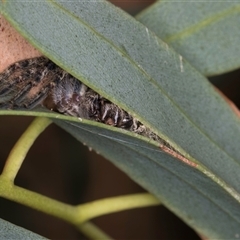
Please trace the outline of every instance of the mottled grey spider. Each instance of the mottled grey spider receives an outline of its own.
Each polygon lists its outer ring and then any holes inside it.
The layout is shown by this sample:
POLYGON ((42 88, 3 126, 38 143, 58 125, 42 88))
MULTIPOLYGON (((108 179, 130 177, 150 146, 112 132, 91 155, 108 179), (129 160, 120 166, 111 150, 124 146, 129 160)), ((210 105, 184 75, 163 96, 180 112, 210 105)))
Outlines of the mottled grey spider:
POLYGON ((45 57, 38 57, 20 61, 13 64, 0 74, 0 108, 15 109, 20 109, 24 108, 31 109, 39 105, 41 105, 51 110, 68 115, 92 120, 128 130, 132 131, 159 141, 159 137, 125 111, 109 101, 85 85, 45 57))
POLYGON ((88 119, 131 131, 157 141, 161 150, 175 157, 189 165, 196 167, 196 164, 190 161, 172 147, 164 140, 159 137, 135 118, 119 107, 91 89, 62 69, 46 57, 38 57, 30 59, 24 60, 14 63, 0 74, 0 108, 9 109, 24 109, 22 108, 32 109, 37 106, 41 105, 53 111, 72 116, 88 119))

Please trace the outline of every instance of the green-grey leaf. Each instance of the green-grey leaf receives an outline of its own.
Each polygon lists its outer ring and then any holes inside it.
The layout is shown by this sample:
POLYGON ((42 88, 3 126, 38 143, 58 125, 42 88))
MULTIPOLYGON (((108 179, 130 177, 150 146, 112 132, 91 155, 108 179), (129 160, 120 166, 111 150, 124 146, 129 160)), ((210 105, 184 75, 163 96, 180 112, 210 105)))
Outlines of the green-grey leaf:
POLYGON ((170 45, 194 66, 203 74, 209 76, 224 73, 236 69, 240 67, 240 47, 239 43, 240 35, 240 1, 184 1, 168 0, 166 1, 158 1, 150 7, 138 15, 137 19, 158 35, 163 40, 170 45))
POLYGON ((111 131, 109 127, 101 127, 95 123, 88 125, 78 122, 73 124, 74 118, 51 114, 68 121, 56 121, 60 125, 72 134, 106 156, 125 171, 136 181, 158 196, 164 204, 170 208, 196 230, 206 236, 214 238, 234 238, 240 226, 239 205, 240 176, 239 157, 240 126, 239 119, 235 116, 226 103, 216 92, 204 77, 186 62, 166 44, 160 40, 144 26, 123 12, 104 1, 94 2, 90 1, 76 2, 64 1, 26 2, 7 1, 0 3, 2 12, 16 28, 47 56, 92 88, 134 115, 180 151, 189 153, 191 161, 197 161, 199 170, 194 169, 159 151, 154 144, 141 141, 132 134, 122 135, 121 130, 115 129, 111 131), (116 141, 123 138, 126 144, 116 141), (109 137, 105 138, 106 130, 109 137))
POLYGON ((0 239, 3 240, 15 240, 13 239, 22 240, 20 239, 28 240, 35 239, 40 240, 42 240, 47 239, 39 235, 32 232, 21 227, 19 227, 2 219, 0 219, 0 239))
POLYGON ((140 184, 154 194, 175 213, 184 218, 187 223, 200 233, 213 239, 233 239, 238 236, 239 232, 240 220, 239 203, 225 192, 221 187, 197 170, 192 168, 173 158, 164 154, 159 148, 150 144, 146 141, 144 142, 132 137, 107 131, 107 129, 96 127, 83 126, 79 124, 71 122, 63 122, 58 120, 55 122, 65 129, 78 139, 86 143, 106 157, 140 184))

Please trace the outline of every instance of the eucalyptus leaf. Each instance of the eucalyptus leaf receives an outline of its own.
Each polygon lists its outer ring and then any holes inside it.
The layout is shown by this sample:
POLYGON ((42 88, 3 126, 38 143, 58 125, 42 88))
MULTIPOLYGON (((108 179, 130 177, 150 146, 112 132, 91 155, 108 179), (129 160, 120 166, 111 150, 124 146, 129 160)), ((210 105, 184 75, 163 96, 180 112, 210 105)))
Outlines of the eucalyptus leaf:
POLYGON ((170 45, 204 75, 209 76, 220 74, 236 69, 240 67, 240 48, 239 44, 240 34, 239 28, 240 24, 240 1, 207 1, 167 0, 165 1, 158 1, 147 9, 140 13, 136 18, 159 36, 164 41, 170 45))
POLYGON ((7 240, 11 239, 12 240, 16 239, 20 240, 22 239, 27 240, 36 239, 41 240, 48 239, 41 236, 23 228, 15 225, 2 219, 0 219, 0 239, 3 240, 7 240))
POLYGON ((102 127, 85 125, 78 123, 66 122, 55 120, 57 124, 66 130, 78 139, 94 149, 104 156, 129 175, 133 179, 156 196, 171 210, 179 216, 183 217, 188 224, 200 233, 213 239, 233 239, 239 237, 240 215, 240 209, 239 202, 226 193, 224 189, 205 175, 183 163, 164 153, 156 146, 143 139, 134 138, 129 135, 114 132, 102 127))
MULTIPOLYGON (((8 20, 35 46, 41 50, 45 55, 93 89, 135 116, 142 122, 196 164, 196 168, 187 165, 165 153, 153 142, 118 129, 87 121, 79 122, 79 119, 54 114, 50 114, 54 121, 73 135, 78 139, 86 143, 108 158, 127 173, 133 179, 158 197, 168 207, 200 233, 210 238, 235 238, 240 228, 239 203, 240 199, 239 190, 240 171, 239 160, 240 121, 227 104, 203 76, 170 47, 147 28, 125 13, 105 1, 81 1, 77 2, 67 1, 18 2, 14 1, 0 2, 1 11, 8 20)), ((0 111, 3 114, 16 114, 16 112, 0 111)), ((29 114, 49 116, 44 113, 36 113, 32 112, 29 114)))

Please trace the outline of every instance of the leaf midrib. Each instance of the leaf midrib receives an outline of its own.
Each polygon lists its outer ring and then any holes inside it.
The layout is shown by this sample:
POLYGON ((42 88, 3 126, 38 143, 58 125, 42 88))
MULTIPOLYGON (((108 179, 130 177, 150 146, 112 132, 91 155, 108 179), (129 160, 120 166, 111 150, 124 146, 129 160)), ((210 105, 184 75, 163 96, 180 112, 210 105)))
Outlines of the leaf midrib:
POLYGON ((193 25, 184 29, 181 31, 171 35, 165 37, 165 38, 162 39, 169 44, 178 41, 183 40, 197 32, 199 32, 204 28, 207 26, 209 26, 216 23, 217 22, 223 20, 225 20, 227 16, 231 16, 240 12, 240 6, 238 7, 235 6, 231 8, 223 11, 221 11, 209 17, 204 19, 196 24, 193 25))

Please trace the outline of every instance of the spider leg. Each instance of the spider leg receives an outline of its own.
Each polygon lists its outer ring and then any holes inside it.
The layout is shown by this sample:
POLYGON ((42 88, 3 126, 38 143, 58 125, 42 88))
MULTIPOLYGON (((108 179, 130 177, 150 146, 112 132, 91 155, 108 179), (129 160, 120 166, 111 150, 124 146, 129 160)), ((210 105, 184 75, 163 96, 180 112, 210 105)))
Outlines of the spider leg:
POLYGON ((12 104, 8 103, 0 103, 0 109, 11 109, 12 108, 12 104))
POLYGON ((7 80, 11 75, 11 74, 14 70, 13 64, 12 66, 11 66, 2 73, 0 73, 0 97, 2 97, 9 93, 11 91, 11 87, 14 85, 9 81, 7 80))
POLYGON ((32 83, 29 83, 23 87, 14 97, 11 101, 14 105, 21 105, 22 100, 24 100, 24 99, 31 89, 32 87, 32 83))
POLYGON ((12 89, 13 84, 10 84, 0 87, 0 97, 4 97, 6 95, 13 90, 12 89))
POLYGON ((44 88, 39 94, 32 99, 26 103, 24 103, 24 107, 28 109, 32 109, 43 102, 47 97, 48 96, 51 85, 50 83, 49 85, 44 88))

